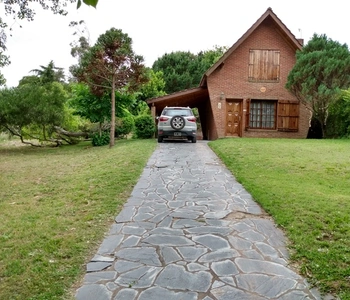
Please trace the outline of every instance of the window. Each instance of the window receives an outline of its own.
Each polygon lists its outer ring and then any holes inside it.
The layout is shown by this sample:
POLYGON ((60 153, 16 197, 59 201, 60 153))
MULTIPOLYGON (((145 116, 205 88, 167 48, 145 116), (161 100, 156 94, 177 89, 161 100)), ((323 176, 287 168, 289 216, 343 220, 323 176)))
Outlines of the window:
POLYGON ((280 75, 280 51, 276 50, 250 50, 249 63, 249 73, 248 77, 249 81, 279 81, 280 75))
POLYGON ((267 100, 251 100, 250 106, 249 117, 249 127, 251 128, 268 129, 275 129, 276 127, 276 108, 277 102, 275 101, 267 100))

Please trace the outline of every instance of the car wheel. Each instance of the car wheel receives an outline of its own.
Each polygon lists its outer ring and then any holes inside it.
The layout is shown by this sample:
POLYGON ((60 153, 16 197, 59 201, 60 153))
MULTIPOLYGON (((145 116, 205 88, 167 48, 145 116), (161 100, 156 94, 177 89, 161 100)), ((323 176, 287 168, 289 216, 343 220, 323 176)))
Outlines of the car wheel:
POLYGON ((163 142, 163 138, 159 136, 158 137, 158 143, 162 143, 163 142))
POLYGON ((193 137, 192 139, 192 143, 196 143, 197 140, 196 137, 193 137))
POLYGON ((184 128, 185 124, 185 119, 181 116, 175 116, 171 119, 170 123, 171 127, 176 130, 180 130, 184 128))

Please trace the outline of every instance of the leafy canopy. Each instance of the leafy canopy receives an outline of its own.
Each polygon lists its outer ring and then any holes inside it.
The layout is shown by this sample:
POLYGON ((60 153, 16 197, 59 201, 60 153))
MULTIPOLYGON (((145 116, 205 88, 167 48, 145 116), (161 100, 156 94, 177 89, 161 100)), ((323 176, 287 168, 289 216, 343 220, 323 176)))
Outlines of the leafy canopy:
POLYGON ((297 98, 310 107, 314 117, 319 121, 324 131, 326 125, 329 107, 338 98, 340 90, 350 87, 350 53, 347 45, 331 40, 325 35, 320 35, 314 34, 312 38, 304 48, 296 53, 296 63, 288 76, 286 88, 292 92, 297 98))
POLYGON ((36 74, 40 79, 40 80, 43 84, 53 82, 64 82, 64 77, 65 79, 63 68, 57 67, 55 65, 52 59, 47 66, 40 66, 40 69, 35 69, 31 70, 31 72, 36 74))
POLYGON ((156 72, 161 71, 164 76, 165 86, 164 91, 168 94, 198 86, 203 75, 222 55, 226 51, 226 47, 221 47, 215 46, 213 50, 202 51, 197 54, 193 54, 189 52, 178 51, 165 54, 154 62, 152 69, 156 72))
POLYGON ((64 120, 65 105, 67 97, 67 93, 62 85, 57 82, 52 82, 44 85, 34 84, 23 84, 15 88, 6 88, 0 91, 0 125, 14 135, 20 137, 23 143, 25 138, 33 139, 46 140, 51 136, 53 126, 59 126, 64 120))
POLYGON ((81 82, 86 82, 94 95, 101 96, 107 92, 111 97, 111 116, 110 139, 110 147, 114 146, 115 118, 115 92, 118 91, 122 94, 127 91, 134 91, 138 89, 141 84, 147 81, 147 77, 145 74, 146 69, 143 63, 143 57, 135 54, 132 48, 132 40, 127 34, 118 29, 112 28, 98 37, 96 44, 85 51, 80 60, 78 66, 74 68, 74 76, 81 82))

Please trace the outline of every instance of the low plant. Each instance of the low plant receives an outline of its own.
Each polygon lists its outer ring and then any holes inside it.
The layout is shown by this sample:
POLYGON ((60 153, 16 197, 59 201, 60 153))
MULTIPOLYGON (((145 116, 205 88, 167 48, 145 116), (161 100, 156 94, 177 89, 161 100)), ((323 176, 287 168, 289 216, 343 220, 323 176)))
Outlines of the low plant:
POLYGON ((135 120, 135 133, 137 138, 146 139, 152 138, 154 136, 155 132, 155 123, 153 117, 150 115, 148 115, 144 114, 146 115, 141 115, 136 117, 135 120))
POLYGON ((92 136, 92 145, 95 146, 104 146, 109 144, 110 140, 110 134, 107 132, 102 132, 101 134, 99 133, 94 133, 92 136))
POLYGON ((122 118, 117 118, 116 121, 116 128, 115 126, 116 136, 119 137, 123 137, 131 133, 134 128, 135 124, 134 118, 130 115, 122 118))

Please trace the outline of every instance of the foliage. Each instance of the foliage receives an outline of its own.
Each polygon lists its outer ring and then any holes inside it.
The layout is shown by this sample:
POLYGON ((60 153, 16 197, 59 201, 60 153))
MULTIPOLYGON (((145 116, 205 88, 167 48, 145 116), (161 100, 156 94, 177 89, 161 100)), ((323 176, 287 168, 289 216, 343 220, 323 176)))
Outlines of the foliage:
POLYGON ((57 67, 54 64, 53 60, 51 60, 48 65, 49 66, 40 66, 41 69, 34 69, 30 71, 37 74, 36 75, 40 78, 41 83, 44 84, 54 82, 59 82, 63 83, 65 78, 63 68, 57 67))
POLYGON ((19 86, 27 84, 32 85, 39 85, 40 83, 40 79, 39 77, 34 75, 29 75, 31 76, 26 76, 22 77, 22 78, 19 82, 19 86))
POLYGON ((153 140, 119 140, 118 146, 111 149, 107 147, 92 147, 90 142, 83 142, 77 145, 54 148, 38 148, 23 146, 11 146, 6 142, 0 142, 0 209, 1 213, 0 232, 0 299, 42 299, 58 300, 74 298, 75 291, 73 287, 82 279, 87 269, 83 267, 102 241, 111 224, 129 196, 156 144, 153 140))
POLYGON ((206 70, 212 66, 221 56, 225 51, 227 47, 220 47, 216 46, 213 50, 202 51, 195 55, 189 52, 178 51, 165 54, 154 62, 152 69, 156 72, 162 71, 164 77, 165 83, 164 91, 168 94, 198 86, 202 77, 206 70))
POLYGON ((117 29, 112 28, 99 36, 95 45, 86 51, 81 59, 74 75, 81 81, 87 83, 94 94, 101 95, 108 92, 111 96, 111 117, 110 140, 110 147, 114 146, 115 122, 115 91, 123 92, 136 90, 140 84, 146 81, 146 77, 144 75, 145 69, 142 56, 135 55, 132 49, 132 40, 128 35, 117 29))
POLYGON ((189 52, 178 51, 176 52, 172 52, 169 54, 165 54, 160 58, 155 61, 152 67, 155 72, 163 71, 165 83, 165 92, 169 94, 175 92, 193 87, 199 82, 198 78, 198 74, 193 73, 195 62, 196 64, 196 59, 195 55, 189 52))
POLYGON ((80 83, 72 84, 72 95, 69 101, 70 106, 75 110, 75 114, 88 119, 92 122, 97 122, 101 124, 105 121, 110 119, 111 110, 110 103, 110 98, 108 94, 103 94, 102 96, 98 96, 91 93, 89 88, 86 84, 80 83))
POLYGON ((95 146, 101 146, 108 145, 110 141, 110 136, 108 132, 103 132, 100 134, 101 133, 96 133, 92 135, 92 145, 95 146))
POLYGON ((336 293, 340 299, 350 299, 350 282, 348 277, 350 272, 350 163, 349 140, 325 140, 261 139, 219 139, 209 144, 244 187, 284 231, 288 236, 292 262, 299 267, 299 271, 308 278, 309 283, 314 284, 326 293, 336 293))
POLYGON ((165 91, 164 93, 165 82, 163 78, 163 74, 161 71, 155 72, 151 69, 147 67, 146 74, 148 81, 140 86, 139 90, 134 93, 134 101, 128 106, 128 110, 135 116, 146 113, 150 110, 146 102, 146 100, 166 95, 165 91))
MULTIPOLYGON (((4 50, 2 49, 1 48, 3 47, 5 47, 1 44, 5 42, 4 41, 2 42, 1 40, 5 38, 2 38, 1 35, 3 34, 1 30, 1 17, 0 19, 0 69, 1 71, 1 68, 6 66, 10 64, 10 62, 9 57, 4 54, 4 50)), ((0 86, 4 85, 6 82, 6 80, 2 73, 0 72, 0 86)))
POLYGON ((148 81, 140 86, 140 95, 139 99, 143 101, 147 100, 148 99, 154 98, 166 95, 165 91, 164 90, 165 86, 165 82, 163 76, 163 72, 161 71, 156 72, 148 67, 146 77, 147 75, 148 81))
POLYGON ((330 106, 329 110, 329 114, 327 124, 326 137, 337 138, 350 138, 350 89, 342 91, 338 100, 330 106))
POLYGON ((123 137, 131 133, 134 128, 135 124, 134 118, 130 115, 122 118, 116 118, 116 122, 115 133, 117 137, 123 137))
POLYGON ((288 76, 288 81, 285 87, 292 92, 297 98, 310 107, 314 117, 320 122, 323 132, 323 137, 326 126, 330 105, 335 102, 339 95, 340 89, 348 88, 350 85, 350 53, 347 44, 341 45, 339 42, 331 40, 325 35, 319 35, 315 34, 304 48, 296 53, 296 63, 288 76))
POLYGON ((82 2, 86 4, 87 5, 88 5, 92 6, 96 8, 98 1, 99 0, 78 0, 77 3, 77 8, 81 8, 80 7, 82 3, 82 2))
POLYGON ((135 133, 137 138, 146 139, 154 137, 155 129, 154 119, 149 115, 140 115, 135 118, 135 133))
POLYGON ((54 82, 43 85, 36 85, 24 84, 14 88, 6 88, 0 91, 0 124, 12 134, 21 138, 22 142, 25 142, 24 139, 35 139, 49 141, 53 132, 53 127, 61 124, 64 119, 65 103, 67 98, 67 94, 62 85, 58 82, 54 82))
POLYGON ((90 36, 89 31, 84 20, 80 20, 79 22, 75 21, 71 21, 68 26, 74 29, 73 36, 77 36, 79 38, 70 43, 71 49, 71 54, 73 57, 78 59, 78 65, 73 65, 69 67, 69 70, 73 77, 68 80, 72 82, 77 82, 77 78, 74 75, 78 72, 79 65, 83 56, 90 48, 91 47, 90 42, 90 36))

